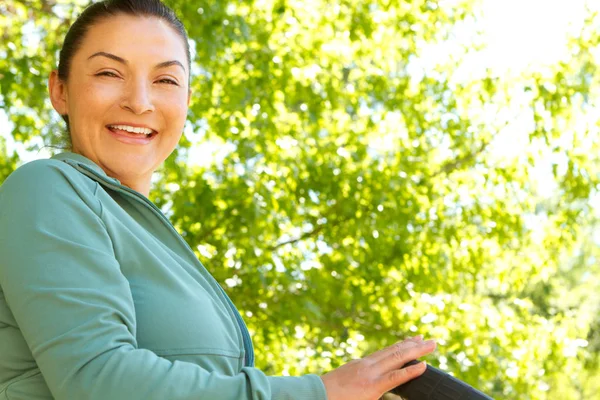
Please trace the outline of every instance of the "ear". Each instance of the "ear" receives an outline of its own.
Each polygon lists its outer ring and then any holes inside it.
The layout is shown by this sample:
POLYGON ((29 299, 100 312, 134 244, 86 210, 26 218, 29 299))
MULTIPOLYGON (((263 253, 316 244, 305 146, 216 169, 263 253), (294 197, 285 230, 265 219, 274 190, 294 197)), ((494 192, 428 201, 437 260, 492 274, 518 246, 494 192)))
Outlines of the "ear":
POLYGON ((48 86, 50 98, 52 104, 55 110, 61 115, 68 115, 67 98, 67 91, 66 82, 63 82, 59 79, 57 70, 53 70, 49 77, 48 86))
POLYGON ((192 92, 191 87, 188 92, 187 106, 188 106, 189 108, 191 97, 192 92))

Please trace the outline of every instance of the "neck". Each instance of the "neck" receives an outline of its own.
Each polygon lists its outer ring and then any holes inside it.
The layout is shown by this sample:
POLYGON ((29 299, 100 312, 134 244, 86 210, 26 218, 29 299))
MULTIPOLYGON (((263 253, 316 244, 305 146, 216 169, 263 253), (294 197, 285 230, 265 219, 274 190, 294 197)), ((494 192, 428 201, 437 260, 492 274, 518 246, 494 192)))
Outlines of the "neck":
POLYGON ((132 182, 122 181, 120 180, 121 184, 125 186, 138 192, 148 198, 149 197, 150 187, 150 180, 145 181, 141 182, 132 182))

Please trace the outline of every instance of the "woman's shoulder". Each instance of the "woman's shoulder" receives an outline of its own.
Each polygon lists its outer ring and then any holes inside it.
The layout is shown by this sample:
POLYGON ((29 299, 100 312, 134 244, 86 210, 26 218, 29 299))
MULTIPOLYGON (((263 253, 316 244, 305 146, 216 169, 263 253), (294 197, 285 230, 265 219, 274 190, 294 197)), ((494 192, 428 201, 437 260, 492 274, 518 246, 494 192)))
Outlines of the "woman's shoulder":
POLYGON ((23 164, 10 174, 0 187, 0 204, 5 200, 10 200, 14 204, 15 199, 34 196, 42 201, 52 202, 52 198, 59 198, 65 195, 71 195, 86 198, 93 198, 97 184, 82 174, 70 165, 60 160, 52 159, 39 159, 23 164), (59 193, 61 196, 54 196, 59 193))
POLYGON ((2 184, 0 189, 16 185, 35 188, 36 184, 45 187, 70 183, 71 184, 76 183, 79 185, 86 185, 86 183, 92 188, 96 185, 70 165, 60 160, 54 159, 40 159, 25 163, 12 172, 2 184))

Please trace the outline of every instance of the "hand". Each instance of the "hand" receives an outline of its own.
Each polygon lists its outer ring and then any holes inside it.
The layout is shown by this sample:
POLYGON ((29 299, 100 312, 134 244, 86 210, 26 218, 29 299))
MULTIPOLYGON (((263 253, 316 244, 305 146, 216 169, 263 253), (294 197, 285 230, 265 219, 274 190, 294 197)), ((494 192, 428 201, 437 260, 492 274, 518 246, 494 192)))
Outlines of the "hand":
POLYGON ((430 353, 435 349, 436 345, 434 340, 423 341, 421 335, 413 338, 409 338, 371 354, 362 359, 352 361, 326 374, 321 377, 325 386, 328 400, 377 400, 385 393, 402 384, 421 375, 427 369, 424 362, 406 367, 402 367, 408 362, 430 353))

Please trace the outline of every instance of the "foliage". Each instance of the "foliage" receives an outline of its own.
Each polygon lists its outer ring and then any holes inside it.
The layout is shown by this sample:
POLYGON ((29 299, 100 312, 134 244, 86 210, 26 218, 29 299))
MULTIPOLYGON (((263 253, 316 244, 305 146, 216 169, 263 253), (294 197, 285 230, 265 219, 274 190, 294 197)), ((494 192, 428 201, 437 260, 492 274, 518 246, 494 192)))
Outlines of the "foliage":
MULTIPOLYGON (((488 68, 466 77, 460 73, 464 60, 480 49, 477 40, 427 67, 420 62, 427 52, 455 42, 454 29, 474 21, 478 4, 473 2, 320 0, 308 3, 297 0, 215 1, 172 0, 194 43, 193 100, 182 144, 159 172, 152 198, 166 213, 241 310, 253 334, 259 367, 270 373, 295 374, 324 371, 417 331, 439 340, 439 350, 429 360, 493 396, 505 399, 592 399, 597 390, 599 334, 598 196, 600 174, 597 64, 592 55, 599 50, 598 18, 592 14, 581 35, 573 39, 571 57, 545 69, 526 71, 517 76, 499 74, 488 68)), ((9 0, 0 5, 0 107, 10 119, 12 138, 35 149, 41 136, 47 144, 55 143, 63 124, 46 99, 46 76, 56 64, 62 36, 85 3, 61 0, 9 0)), ((16 166, 16 157, 0 146, 0 182, 16 166)))

